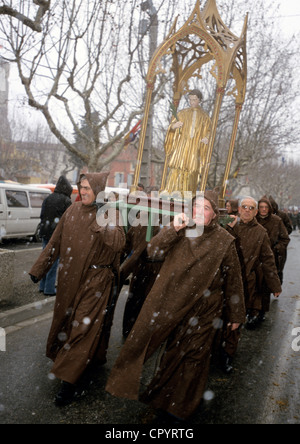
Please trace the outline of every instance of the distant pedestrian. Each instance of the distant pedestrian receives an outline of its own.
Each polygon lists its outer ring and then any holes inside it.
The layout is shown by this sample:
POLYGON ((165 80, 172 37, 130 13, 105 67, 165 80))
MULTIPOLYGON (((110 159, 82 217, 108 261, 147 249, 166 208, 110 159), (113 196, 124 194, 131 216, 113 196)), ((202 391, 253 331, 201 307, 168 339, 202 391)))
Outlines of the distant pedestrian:
POLYGON ((299 226, 299 230, 300 228, 300 215, 298 211, 294 208, 292 208, 290 212, 288 214, 292 224, 293 230, 294 231, 296 231, 299 226))
POLYGON ((124 229, 108 218, 104 224, 99 225, 96 219, 98 209, 96 199, 98 193, 104 190, 108 173, 88 173, 80 176, 78 187, 82 200, 74 204, 65 212, 48 244, 30 271, 30 275, 34 281, 38 281, 46 274, 58 257, 60 258, 57 293, 52 324, 47 343, 47 356, 53 360, 54 364, 51 372, 58 378, 62 380, 62 386, 56 398, 56 405, 65 405, 72 402, 75 393, 76 383, 89 365, 96 362, 102 363, 106 362, 106 355, 114 310, 114 291, 117 284, 119 269, 120 253, 125 244, 125 238, 124 229))
POLYGON ((300 232, 300 213, 298 210, 296 218, 297 220, 297 225, 300 232))
MULTIPOLYGON (((40 234, 42 241, 43 249, 46 247, 58 223, 64 213, 72 203, 71 196, 73 188, 65 176, 60 176, 57 182, 54 192, 45 199, 42 206, 40 218, 41 218, 40 229, 40 234)), ((56 286, 55 288, 56 281, 57 269, 59 262, 59 258, 57 258, 47 275, 41 280, 39 288, 40 292, 42 292, 47 296, 54 296, 56 293, 56 286)))

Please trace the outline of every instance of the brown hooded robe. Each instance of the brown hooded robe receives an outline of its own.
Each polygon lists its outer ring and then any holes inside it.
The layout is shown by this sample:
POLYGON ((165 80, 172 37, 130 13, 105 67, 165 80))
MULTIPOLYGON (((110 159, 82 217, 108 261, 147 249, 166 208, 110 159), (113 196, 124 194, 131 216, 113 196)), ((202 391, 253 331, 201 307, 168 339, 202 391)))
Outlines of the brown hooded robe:
POLYGON ((257 218, 258 223, 262 225, 267 231, 270 239, 272 251, 273 251, 275 258, 278 274, 282 284, 283 280, 283 271, 285 263, 286 253, 287 249, 290 239, 286 228, 282 219, 278 216, 273 213, 273 209, 270 200, 265 196, 259 200, 259 204, 262 203, 266 203, 269 208, 269 213, 267 217, 263 218, 258 213, 257 218))
POLYGON ((272 251, 267 231, 257 222, 256 217, 252 221, 247 224, 241 221, 233 228, 228 227, 229 232, 235 236, 237 240, 237 248, 240 258, 244 283, 246 308, 249 310, 256 310, 260 311, 262 309, 261 290, 262 279, 266 282, 273 293, 282 292, 281 285, 277 273, 274 255, 272 251))
POLYGON ((199 405, 207 380, 212 343, 216 330, 220 325, 220 320, 224 299, 223 288, 229 308, 231 322, 243 323, 245 319, 244 297, 239 260, 235 249, 233 237, 216 223, 204 228, 204 234, 192 240, 187 238, 183 229, 178 234, 172 225, 163 229, 159 234, 152 239, 148 247, 148 256, 155 258, 161 255, 165 257, 160 273, 150 293, 145 301, 139 316, 113 368, 105 390, 116 396, 132 399, 138 399, 141 376, 144 362, 168 339, 167 348, 160 364, 160 370, 141 400, 157 408, 161 408, 181 418, 188 418, 199 405))
MULTIPOLYGON (((154 283, 161 267, 163 260, 155 261, 148 258, 147 251, 147 246, 146 235, 147 227, 139 225, 138 226, 130 228, 126 236, 126 245, 124 251, 127 257, 120 267, 121 285, 122 285, 132 272, 128 298, 125 306, 123 320, 123 336, 127 337, 137 318, 142 306, 154 283)), ((159 231, 159 227, 154 227, 155 235, 159 231)))
MULTIPOLYGON (((29 273, 41 280, 58 256, 60 260, 58 275, 58 285, 53 319, 47 345, 47 356, 55 362, 51 372, 58 378, 73 384, 77 381, 89 363, 95 356, 98 350, 100 341, 105 341, 103 353, 99 358, 105 362, 105 358, 109 335, 110 325, 103 330, 104 321, 107 326, 107 309, 110 318, 112 317, 111 300, 115 274, 118 273, 120 252, 125 244, 125 236, 123 228, 116 226, 98 226, 96 219, 97 208, 95 205, 85 206, 80 202, 76 202, 65 212, 48 244, 29 273), (100 268, 91 269, 92 264, 100 268)), ((108 173, 85 174, 95 195, 104 190, 108 173)))
MULTIPOLYGON (((287 248, 290 240, 287 230, 281 218, 273 214, 273 209, 271 204, 269 200, 265 195, 259 200, 258 204, 262 203, 262 202, 267 204, 269 208, 269 212, 268 216, 263 218, 258 213, 257 218, 258 223, 262 225, 266 229, 271 243, 271 247, 274 254, 277 271, 281 283, 282 285, 283 279, 283 269, 285 264, 285 260, 287 248)), ((264 279, 261 284, 261 288, 262 308, 264 312, 268 312, 270 305, 270 298, 271 292, 270 288, 264 279)))

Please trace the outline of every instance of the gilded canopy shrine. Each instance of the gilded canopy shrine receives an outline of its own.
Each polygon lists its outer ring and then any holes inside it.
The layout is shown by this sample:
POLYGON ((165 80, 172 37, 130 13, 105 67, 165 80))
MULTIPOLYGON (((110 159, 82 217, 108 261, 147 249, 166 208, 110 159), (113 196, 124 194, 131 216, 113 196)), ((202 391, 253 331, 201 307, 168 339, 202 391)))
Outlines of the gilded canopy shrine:
MULTIPOLYGON (((208 0, 205 6, 201 11, 201 1, 197 0, 195 7, 188 19, 181 28, 177 31, 177 17, 167 36, 154 53, 149 65, 146 81, 147 85, 147 93, 138 151, 137 163, 134 180, 133 189, 136 189, 139 178, 147 125, 153 90, 157 75, 162 72, 166 74, 165 57, 171 58, 173 64, 168 68, 172 71, 173 89, 173 103, 176 108, 182 95, 190 91, 189 80, 195 78, 205 81, 202 76, 202 69, 205 65, 210 64, 210 74, 216 81, 214 109, 211 118, 211 128, 209 140, 204 159, 199 172, 199 190, 204 191, 206 187, 211 163, 219 115, 222 102, 229 80, 233 87, 226 93, 232 96, 235 101, 235 113, 230 144, 228 148, 228 154, 220 198, 224 198, 231 165, 240 114, 245 99, 247 72, 246 47, 247 17, 246 16, 240 37, 236 36, 223 22, 217 9, 216 0, 208 0)), ((165 169, 160 189, 164 189, 168 164, 166 155, 165 169)))

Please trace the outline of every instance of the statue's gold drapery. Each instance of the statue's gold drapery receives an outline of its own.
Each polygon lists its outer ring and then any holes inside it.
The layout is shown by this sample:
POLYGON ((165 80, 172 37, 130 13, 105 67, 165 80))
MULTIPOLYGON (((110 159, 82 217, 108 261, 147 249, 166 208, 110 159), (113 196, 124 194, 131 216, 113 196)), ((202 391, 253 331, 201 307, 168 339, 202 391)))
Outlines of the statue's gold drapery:
POLYGON ((195 108, 190 108, 183 110, 178 113, 178 119, 183 123, 183 127, 178 130, 172 130, 172 124, 176 122, 175 117, 172 121, 167 132, 165 143, 165 150, 166 156, 164 172, 161 185, 161 189, 171 193, 174 191, 190 191, 194 194, 196 193, 201 173, 207 154, 208 145, 202 142, 203 137, 209 139, 211 131, 211 121, 208 115, 199 107, 195 108))
MULTIPOLYGON (((200 183, 199 187, 201 191, 205 190, 212 157, 220 109, 227 84, 230 79, 234 80, 234 87, 228 94, 234 97, 236 104, 236 111, 232 134, 224 176, 220 198, 224 198, 227 182, 229 175, 240 113, 245 98, 247 73, 246 50, 247 15, 240 38, 235 36, 223 22, 217 9, 216 0, 208 0, 203 10, 200 10, 200 0, 197 0, 194 10, 184 25, 176 32, 177 18, 168 35, 156 50, 150 62, 147 75, 147 91, 145 109, 139 143, 137 163, 134 178, 133 189, 136 189, 139 180, 141 163, 148 119, 153 90, 157 74, 167 72, 163 68, 162 59, 166 56, 172 56, 172 65, 171 69, 174 75, 173 92, 173 102, 177 108, 182 95, 189 91, 188 81, 193 77, 201 79, 201 68, 209 62, 213 62, 213 66, 210 72, 216 81, 216 93, 214 110, 212 115, 209 142, 206 147, 199 146, 199 150, 204 156, 199 163, 198 179, 200 183)), ((166 180, 167 167, 166 165, 162 182, 162 187, 166 180)), ((180 182, 177 178, 178 183, 191 185, 187 179, 180 182)), ((166 156, 166 161, 170 162, 170 156, 166 156)), ((190 164, 189 160, 185 159, 186 165, 190 164)), ((175 153, 172 161, 175 162, 175 153)))

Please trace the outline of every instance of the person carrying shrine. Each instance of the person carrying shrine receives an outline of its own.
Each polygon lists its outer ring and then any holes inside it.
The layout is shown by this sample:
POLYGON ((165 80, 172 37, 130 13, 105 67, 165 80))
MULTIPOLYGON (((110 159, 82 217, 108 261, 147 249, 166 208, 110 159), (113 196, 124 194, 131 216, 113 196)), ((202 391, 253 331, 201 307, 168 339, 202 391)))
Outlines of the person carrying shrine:
POLYGON ((106 390, 115 396, 141 400, 155 409, 160 409, 180 420, 186 420, 195 412, 201 401, 208 378, 210 359, 214 339, 217 329, 221 327, 221 317, 224 303, 228 304, 229 320, 234 330, 245 321, 245 307, 240 265, 234 242, 234 238, 217 223, 218 206, 216 194, 206 190, 203 201, 198 206, 197 197, 193 204, 193 219, 196 224, 204 217, 204 232, 193 238, 189 238, 188 229, 189 222, 186 214, 176 215, 173 222, 164 228, 152 239, 148 246, 148 256, 154 259, 164 258, 160 272, 125 343, 108 379, 106 390), (140 379, 144 364, 166 341, 166 347, 158 367, 158 371, 143 395, 139 399, 140 379))

